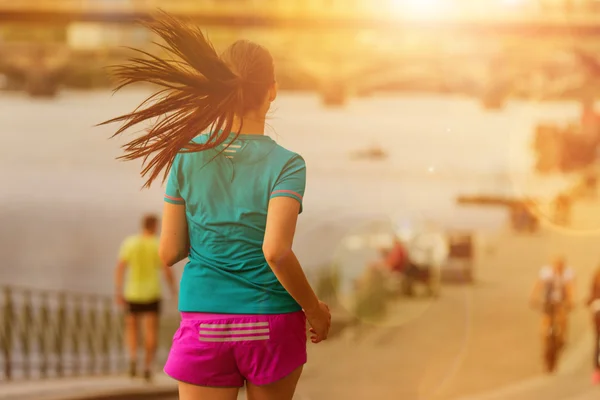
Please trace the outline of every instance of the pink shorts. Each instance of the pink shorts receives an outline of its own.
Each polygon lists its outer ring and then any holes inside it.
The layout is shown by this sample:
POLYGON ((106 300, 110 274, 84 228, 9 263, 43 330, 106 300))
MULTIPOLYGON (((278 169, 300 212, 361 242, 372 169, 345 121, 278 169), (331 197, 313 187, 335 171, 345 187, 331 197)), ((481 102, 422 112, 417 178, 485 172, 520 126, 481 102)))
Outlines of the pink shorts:
POLYGON ((268 385, 287 376, 307 361, 306 344, 306 321, 304 313, 301 311, 287 314, 267 315, 244 315, 193 313, 182 313, 182 320, 179 328, 173 338, 173 343, 163 372, 176 380, 194 385, 213 387, 242 387, 246 380, 255 385, 268 385))

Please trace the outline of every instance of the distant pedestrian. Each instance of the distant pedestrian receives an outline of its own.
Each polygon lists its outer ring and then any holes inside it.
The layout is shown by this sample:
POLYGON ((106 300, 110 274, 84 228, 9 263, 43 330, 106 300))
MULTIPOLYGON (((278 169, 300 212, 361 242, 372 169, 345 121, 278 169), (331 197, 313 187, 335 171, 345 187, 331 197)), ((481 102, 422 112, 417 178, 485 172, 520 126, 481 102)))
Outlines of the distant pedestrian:
POLYGON ((175 282, 170 268, 164 265, 159 259, 159 241, 157 236, 158 218, 152 214, 143 218, 141 233, 127 238, 122 244, 115 276, 117 303, 126 309, 125 325, 125 335, 130 358, 130 374, 133 378, 137 373, 137 359, 139 328, 140 322, 143 322, 145 358, 144 363, 144 376, 146 380, 151 380, 151 369, 157 347, 157 343, 161 297, 161 289, 160 272, 163 271, 172 293, 175 298, 177 291, 175 282))
POLYGON ((408 258, 408 254, 406 249, 402 242, 398 238, 394 238, 393 244, 390 250, 384 254, 384 262, 386 266, 391 272, 398 273, 403 273, 407 265, 408 258))

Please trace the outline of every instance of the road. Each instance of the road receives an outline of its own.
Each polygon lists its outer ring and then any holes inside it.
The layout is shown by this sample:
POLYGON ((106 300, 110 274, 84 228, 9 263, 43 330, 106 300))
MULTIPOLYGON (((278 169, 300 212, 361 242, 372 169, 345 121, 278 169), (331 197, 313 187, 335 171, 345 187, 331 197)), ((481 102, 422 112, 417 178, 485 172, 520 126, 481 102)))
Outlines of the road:
MULTIPOLYGON (((583 235, 547 230, 535 236, 516 236, 507 233, 496 236, 480 256, 476 284, 471 287, 446 287, 438 301, 432 302, 425 300, 397 303, 386 321, 386 326, 374 326, 361 337, 346 337, 338 341, 311 347, 309 364, 300 385, 298 399, 412 399, 451 400, 508 399, 512 400, 565 399, 586 400, 596 392, 590 392, 589 376, 591 372, 591 335, 587 311, 580 305, 574 312, 571 321, 568 347, 557 376, 543 376, 539 331, 539 316, 528 307, 528 295, 539 268, 553 255, 559 252, 567 256, 578 274, 577 297, 581 305, 590 278, 600 256, 595 234, 583 235)), ((585 216, 589 227, 593 214, 585 216)))

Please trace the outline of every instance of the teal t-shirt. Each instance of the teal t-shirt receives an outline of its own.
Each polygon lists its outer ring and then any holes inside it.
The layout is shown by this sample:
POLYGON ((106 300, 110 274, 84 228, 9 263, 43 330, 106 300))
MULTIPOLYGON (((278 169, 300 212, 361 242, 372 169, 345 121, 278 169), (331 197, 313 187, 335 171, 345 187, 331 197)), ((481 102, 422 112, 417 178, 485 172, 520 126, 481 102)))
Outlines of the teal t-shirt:
MULTIPOLYGON (((199 152, 178 154, 172 167, 166 188, 165 201, 175 204, 185 205, 190 243, 189 261, 184 269, 180 285, 179 310, 183 312, 198 312, 244 314, 274 314, 295 312, 302 309, 278 281, 265 259, 262 249, 269 200, 274 197, 283 196, 294 198, 302 205, 306 180, 306 165, 301 156, 282 147, 269 137, 262 135, 240 135, 235 141, 233 134, 221 148, 199 152), (225 151, 218 154, 228 144, 225 151)), ((206 140, 209 135, 199 135, 195 142, 206 140)))

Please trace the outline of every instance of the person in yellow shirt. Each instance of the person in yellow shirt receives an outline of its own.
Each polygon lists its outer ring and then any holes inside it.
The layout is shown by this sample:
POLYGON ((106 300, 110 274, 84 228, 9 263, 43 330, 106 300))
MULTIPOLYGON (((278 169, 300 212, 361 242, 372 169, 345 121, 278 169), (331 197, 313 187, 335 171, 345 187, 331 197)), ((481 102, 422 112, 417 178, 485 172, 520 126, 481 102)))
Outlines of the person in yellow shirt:
POLYGON ((130 358, 130 375, 135 378, 137 367, 137 359, 138 337, 140 321, 143 321, 145 349, 144 376, 146 380, 151 380, 151 369, 157 346, 158 327, 161 299, 161 287, 160 272, 163 271, 172 293, 176 296, 176 284, 171 270, 160 261, 158 250, 159 246, 159 240, 157 236, 158 218, 153 215, 147 215, 142 219, 142 233, 126 238, 121 246, 115 278, 117 303, 126 310, 125 325, 125 335, 130 358))

